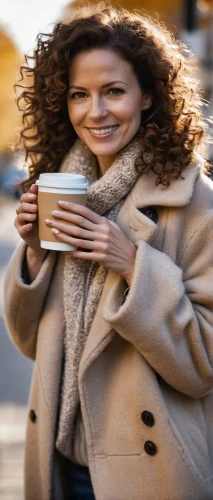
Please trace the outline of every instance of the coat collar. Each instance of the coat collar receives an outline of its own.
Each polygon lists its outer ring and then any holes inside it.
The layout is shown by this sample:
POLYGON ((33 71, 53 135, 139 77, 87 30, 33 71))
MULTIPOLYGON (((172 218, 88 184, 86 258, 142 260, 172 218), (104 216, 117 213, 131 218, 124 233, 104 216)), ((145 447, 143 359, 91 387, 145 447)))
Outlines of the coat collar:
POLYGON ((147 207, 180 207, 188 204, 193 194, 194 184, 197 177, 203 166, 203 159, 197 156, 196 160, 185 168, 182 177, 178 179, 172 179, 168 188, 155 184, 156 176, 152 173, 142 174, 127 197, 116 218, 116 222, 127 237, 136 244, 141 239, 150 242, 154 236, 158 229, 157 225, 142 213, 139 209, 147 207))
MULTIPOLYGON (((148 206, 172 206, 176 207, 185 205, 189 202, 193 192, 193 185, 198 174, 203 167, 203 160, 201 156, 196 153, 194 162, 185 167, 182 177, 178 179, 172 179, 168 188, 164 187, 160 184, 156 187, 156 175, 152 172, 140 175, 135 184, 130 194, 136 207, 140 208, 148 206)), ((98 180, 97 161, 95 156, 81 140, 77 139, 75 143, 61 165, 60 171, 72 173, 77 172, 87 177, 90 184, 98 180)), ((130 172, 134 173, 134 163, 136 158, 141 155, 141 142, 140 137, 138 134, 118 155, 109 171, 113 170, 118 190, 120 180, 116 178, 116 174, 120 169, 122 177, 123 166, 128 163, 130 172)), ((122 181, 125 182, 125 177, 122 181)))
POLYGON ((195 161, 191 163, 183 170, 182 177, 176 179, 172 179, 168 188, 166 188, 160 184, 155 186, 156 176, 153 172, 140 176, 132 191, 131 196, 136 207, 155 206, 181 207, 189 203, 192 195, 196 178, 203 167, 203 159, 198 155, 196 155, 195 161))

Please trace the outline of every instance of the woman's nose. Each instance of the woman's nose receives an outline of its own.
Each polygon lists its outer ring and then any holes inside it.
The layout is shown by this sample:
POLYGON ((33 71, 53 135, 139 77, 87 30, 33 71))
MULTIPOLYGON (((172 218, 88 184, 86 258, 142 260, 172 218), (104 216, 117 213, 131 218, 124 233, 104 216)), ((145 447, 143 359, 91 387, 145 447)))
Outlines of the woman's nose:
POLYGON ((102 118, 107 116, 108 112, 103 99, 99 98, 93 98, 95 99, 91 99, 88 113, 90 118, 93 119, 97 119, 102 118))

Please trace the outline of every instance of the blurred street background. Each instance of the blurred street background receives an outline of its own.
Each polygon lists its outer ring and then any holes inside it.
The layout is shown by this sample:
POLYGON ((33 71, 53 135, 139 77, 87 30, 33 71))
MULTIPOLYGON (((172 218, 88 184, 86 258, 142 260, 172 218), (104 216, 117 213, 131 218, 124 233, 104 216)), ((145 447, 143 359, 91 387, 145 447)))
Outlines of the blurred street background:
POLYGON ((14 249, 19 242, 19 237, 13 225, 14 213, 18 202, 12 198, 1 193, 0 196, 0 212, 1 216, 0 233, 0 240, 1 244, 0 249, 0 499, 3 500, 23 499, 23 461, 26 414, 26 406, 29 393, 32 369, 33 363, 22 356, 13 346, 8 338, 3 320, 3 283, 8 261, 14 249))
MULTIPOLYGON (((24 54, 32 54, 37 34, 41 32, 47 32, 52 30, 52 23, 58 20, 68 18, 78 6, 84 5, 85 0, 75 0, 69 3, 65 0, 3 0, 0 11, 0 134, 0 292, 0 500, 24 500, 23 485, 23 463, 25 428, 27 416, 27 404, 33 367, 33 363, 20 354, 12 344, 7 334, 3 319, 3 282, 9 260, 16 246, 20 240, 17 232, 14 227, 15 210, 19 202, 20 191, 18 184, 26 175, 24 164, 24 152, 16 147, 19 135, 19 128, 21 124, 21 118, 15 103, 13 86, 19 77, 19 68, 24 59, 24 54)), ((129 10, 138 9, 144 9, 148 14, 157 16, 174 32, 175 36, 183 41, 192 51, 195 57, 198 78, 206 100, 211 104, 203 109, 207 121, 213 114, 213 0, 174 0, 170 3, 166 0, 122 0, 111 0, 112 5, 121 5, 129 10)), ((209 145, 208 159, 213 163, 213 146, 209 145)), ((209 135, 213 136, 213 128, 209 123, 209 135)), ((99 3, 95 0, 91 0, 92 4, 99 3)))

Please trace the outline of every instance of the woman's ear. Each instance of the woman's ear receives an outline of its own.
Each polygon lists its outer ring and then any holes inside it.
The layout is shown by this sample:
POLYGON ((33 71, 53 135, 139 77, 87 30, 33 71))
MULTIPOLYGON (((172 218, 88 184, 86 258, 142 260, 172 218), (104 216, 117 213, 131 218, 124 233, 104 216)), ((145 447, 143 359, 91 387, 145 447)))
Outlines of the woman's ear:
POLYGON ((149 94, 143 94, 141 108, 141 110, 146 110, 150 108, 152 104, 153 100, 153 97, 149 94))

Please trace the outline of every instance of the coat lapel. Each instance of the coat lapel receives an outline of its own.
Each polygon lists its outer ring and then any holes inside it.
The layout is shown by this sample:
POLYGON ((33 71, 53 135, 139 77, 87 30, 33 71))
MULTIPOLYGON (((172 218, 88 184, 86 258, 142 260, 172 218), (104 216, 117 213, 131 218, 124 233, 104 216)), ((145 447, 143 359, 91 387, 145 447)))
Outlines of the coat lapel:
MULTIPOLYGON (((79 371, 79 377, 98 356, 113 337, 115 333, 110 324, 105 321, 103 317, 103 309, 106 298, 116 280, 120 279, 120 281, 121 293, 122 295, 127 286, 124 280, 119 278, 117 274, 109 270, 106 280, 101 298, 98 309, 96 314, 89 334, 81 361, 79 371)), ((130 195, 126 199, 116 219, 116 222, 127 237, 129 239, 135 244, 142 238, 149 243, 157 230, 157 225, 149 219, 136 208, 130 195)))

